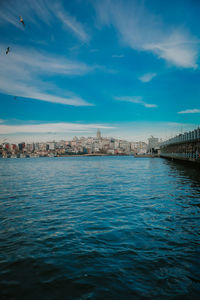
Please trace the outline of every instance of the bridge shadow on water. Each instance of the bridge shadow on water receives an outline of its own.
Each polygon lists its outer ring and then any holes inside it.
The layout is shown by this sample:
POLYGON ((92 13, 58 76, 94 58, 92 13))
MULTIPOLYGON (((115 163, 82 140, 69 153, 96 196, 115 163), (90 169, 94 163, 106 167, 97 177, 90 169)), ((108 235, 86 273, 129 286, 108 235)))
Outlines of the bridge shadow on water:
POLYGON ((187 177, 191 180, 198 186, 200 186, 200 164, 198 163, 191 162, 179 160, 169 159, 163 158, 164 160, 164 164, 166 164, 168 166, 173 170, 178 172, 181 177, 183 176, 187 177))

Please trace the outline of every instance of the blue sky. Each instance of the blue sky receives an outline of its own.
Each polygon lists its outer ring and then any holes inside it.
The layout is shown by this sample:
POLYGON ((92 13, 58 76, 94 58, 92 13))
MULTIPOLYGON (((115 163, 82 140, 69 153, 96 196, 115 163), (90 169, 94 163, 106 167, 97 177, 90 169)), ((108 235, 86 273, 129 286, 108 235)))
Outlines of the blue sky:
POLYGON ((5 138, 9 141, 28 141, 69 139, 73 136, 93 136, 99 127, 104 135, 133 140, 146 140, 151 134, 159 137, 166 138, 178 133, 195 128, 200 124, 200 72, 199 68, 200 40, 200 0, 179 0, 169 1, 151 0, 132 1, 104 0, 100 1, 84 0, 65 1, 57 0, 12 1, 8 0, 0 2, 0 115, 0 142, 5 138), (24 18, 25 28, 19 21, 19 15, 24 18), (10 51, 6 56, 5 51, 9 45, 10 51))

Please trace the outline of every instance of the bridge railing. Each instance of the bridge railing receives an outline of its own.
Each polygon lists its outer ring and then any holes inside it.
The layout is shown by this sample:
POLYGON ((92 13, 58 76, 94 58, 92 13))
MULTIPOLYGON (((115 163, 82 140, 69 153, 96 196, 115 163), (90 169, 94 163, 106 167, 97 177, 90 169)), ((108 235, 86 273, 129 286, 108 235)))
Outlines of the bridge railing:
POLYGON ((196 141, 200 140, 200 128, 198 128, 194 130, 189 132, 185 132, 184 134, 180 134, 161 143, 160 145, 161 147, 173 144, 183 143, 188 142, 196 141))

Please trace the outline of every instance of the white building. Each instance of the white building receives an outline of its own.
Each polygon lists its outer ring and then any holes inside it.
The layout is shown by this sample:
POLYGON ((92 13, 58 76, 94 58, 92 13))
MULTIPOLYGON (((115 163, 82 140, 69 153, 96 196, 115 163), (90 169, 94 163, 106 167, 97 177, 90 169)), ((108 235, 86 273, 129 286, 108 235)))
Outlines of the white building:
POLYGON ((148 139, 148 146, 147 148, 148 152, 152 153, 153 152, 158 150, 159 148, 159 139, 152 136, 148 139))
POLYGON ((54 142, 50 142, 49 145, 49 150, 55 150, 55 143, 54 142))

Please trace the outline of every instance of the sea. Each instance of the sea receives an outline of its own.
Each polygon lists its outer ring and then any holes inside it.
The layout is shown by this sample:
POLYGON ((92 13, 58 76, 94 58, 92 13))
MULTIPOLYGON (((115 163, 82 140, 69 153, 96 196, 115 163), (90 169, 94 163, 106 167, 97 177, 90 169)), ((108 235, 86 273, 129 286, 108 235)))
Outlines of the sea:
POLYGON ((106 157, 69 157, 0 159, 0 299, 40 300, 51 299, 180 299, 200 299, 200 165, 157 158, 135 158, 131 156, 108 156, 106 157))

